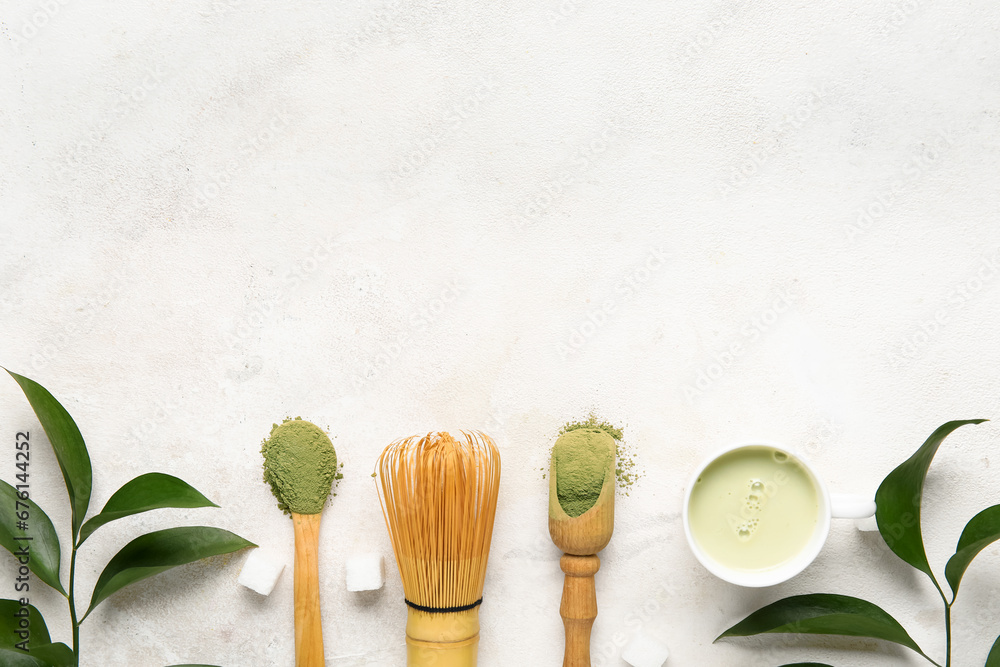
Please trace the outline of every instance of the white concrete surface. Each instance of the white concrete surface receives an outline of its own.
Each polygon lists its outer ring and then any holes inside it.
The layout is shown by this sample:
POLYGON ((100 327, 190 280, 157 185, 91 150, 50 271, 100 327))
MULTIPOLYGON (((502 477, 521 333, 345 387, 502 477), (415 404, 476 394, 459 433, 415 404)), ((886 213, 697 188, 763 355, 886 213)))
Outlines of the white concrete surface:
MULTIPOLYGON (((645 476, 617 505, 617 529, 598 576, 599 615, 592 638, 596 665, 618 665, 627 638, 643 629, 670 645, 675 665, 776 665, 810 659, 848 667, 923 663, 895 648, 839 639, 711 641, 721 631, 767 601, 807 591, 867 596, 896 616, 928 653, 943 661, 942 612, 935 592, 870 534, 839 521, 819 559, 801 576, 773 590, 737 590, 708 576, 687 551, 679 518, 683 484, 699 459, 730 442, 760 437, 808 449, 836 492, 868 492, 946 419, 1000 416, 1000 242, 998 177, 1000 9, 989 0, 808 3, 727 1, 703 3, 565 0, 482 3, 213 0, 134 3, 28 0, 0 5, 0 363, 45 384, 77 418, 95 463, 93 513, 128 479, 153 469, 181 476, 222 508, 159 511, 106 526, 85 544, 78 562, 81 606, 108 558, 139 533, 182 523, 223 526, 292 558, 292 530, 261 479, 259 445, 276 419, 298 414, 328 428, 346 468, 321 528, 324 625, 328 665, 403 665, 404 604, 392 562, 382 591, 359 596, 345 591, 343 562, 357 551, 391 553, 371 475, 377 453, 394 438, 439 428, 480 427, 495 437, 504 455, 503 485, 483 610, 481 665, 555 665, 562 658, 561 573, 546 530, 547 452, 560 425, 592 411, 623 425, 645 476)), ((85 666, 203 664, 292 666, 292 577, 284 576, 266 599, 236 584, 244 553, 171 571, 110 597, 81 627, 85 666)), ((962 428, 946 442, 930 475, 924 528, 931 560, 940 573, 968 517, 1000 499, 996 424, 962 428)), ((990 548, 970 569, 955 609, 956 667, 979 667, 1000 628, 1000 553, 990 548)), ((69 517, 57 467, 15 382, 0 378, 1 478, 12 481, 14 432, 34 428, 33 489, 65 538, 69 517)), ((64 600, 49 590, 34 595, 57 640, 71 639, 64 600)), ((0 586, 8 597, 15 564, 0 558, 0 586)))

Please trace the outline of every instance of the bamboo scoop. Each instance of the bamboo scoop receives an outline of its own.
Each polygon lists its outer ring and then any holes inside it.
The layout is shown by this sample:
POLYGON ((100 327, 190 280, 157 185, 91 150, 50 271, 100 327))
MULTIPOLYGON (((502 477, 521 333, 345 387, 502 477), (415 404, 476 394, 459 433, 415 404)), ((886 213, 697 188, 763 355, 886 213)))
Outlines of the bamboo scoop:
POLYGON ((296 667, 324 667, 325 661, 322 632, 318 566, 318 540, 321 514, 303 514, 292 512, 294 528, 295 551, 294 568, 294 615, 296 667))
POLYGON ((328 436, 320 428, 296 417, 273 427, 269 438, 264 441, 262 449, 264 456, 264 479, 271 484, 272 490, 279 501, 279 508, 291 514, 294 528, 295 551, 294 568, 295 667, 324 667, 325 663, 322 634, 318 566, 318 542, 321 514, 336 477, 337 465, 336 453, 328 436))
POLYGON ((554 544, 564 552, 559 562, 565 577, 560 611, 565 627, 565 647, 563 667, 590 667, 590 640, 592 627, 598 612, 594 576, 600 568, 600 560, 597 554, 611 541, 614 525, 615 466, 616 443, 613 437, 600 428, 579 428, 562 434, 553 449, 550 471, 549 531, 554 544))

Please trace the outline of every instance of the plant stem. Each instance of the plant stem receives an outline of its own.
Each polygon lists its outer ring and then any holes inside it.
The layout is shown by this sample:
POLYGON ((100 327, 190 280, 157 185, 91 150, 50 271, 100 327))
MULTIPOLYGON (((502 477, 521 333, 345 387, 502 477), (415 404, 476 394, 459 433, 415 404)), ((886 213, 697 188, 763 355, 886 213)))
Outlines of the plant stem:
POLYGON ((946 660, 945 667, 950 667, 951 663, 952 645, 951 616, 951 604, 945 602, 945 618, 946 640, 946 660))
POLYGON ((75 565, 78 545, 74 544, 72 550, 70 570, 68 600, 73 632, 72 648, 74 657, 74 667, 79 667, 79 624, 76 613, 75 606, 74 586, 75 582, 75 565))
MULTIPOLYGON (((954 601, 954 595, 950 604, 946 595, 934 576, 928 573, 945 606, 946 651, 946 656, 945 667, 950 667, 951 663, 951 650, 952 644, 951 621, 951 605, 954 601)), ((932 660, 931 660, 935 664, 942 667, 932 660)))

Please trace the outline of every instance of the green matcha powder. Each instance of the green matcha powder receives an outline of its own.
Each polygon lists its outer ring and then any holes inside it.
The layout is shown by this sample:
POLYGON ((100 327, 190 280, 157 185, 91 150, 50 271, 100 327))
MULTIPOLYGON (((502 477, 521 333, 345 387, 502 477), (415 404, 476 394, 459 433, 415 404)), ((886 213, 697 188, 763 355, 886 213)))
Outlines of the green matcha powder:
POLYGON ((609 454, 606 438, 612 438, 615 463, 616 491, 628 496, 628 490, 642 475, 636 469, 636 461, 631 449, 622 444, 623 430, 605 421, 600 421, 592 413, 586 420, 567 423, 560 431, 560 436, 552 450, 552 458, 557 468, 557 497, 564 511, 571 517, 577 517, 591 508, 596 502, 602 489, 607 469, 607 458, 609 454))
POLYGON ((273 425, 270 435, 263 442, 261 451, 264 457, 264 481, 269 483, 282 511, 286 513, 317 514, 321 512, 331 490, 333 481, 340 478, 335 450, 327 434, 316 425, 297 417, 273 425))
POLYGON ((556 470, 556 489, 559 502, 566 514, 572 517, 578 517, 590 509, 598 500, 607 474, 610 468, 615 447, 613 438, 606 431, 596 428, 578 428, 571 431, 565 432, 559 437, 553 449, 553 459, 556 470))

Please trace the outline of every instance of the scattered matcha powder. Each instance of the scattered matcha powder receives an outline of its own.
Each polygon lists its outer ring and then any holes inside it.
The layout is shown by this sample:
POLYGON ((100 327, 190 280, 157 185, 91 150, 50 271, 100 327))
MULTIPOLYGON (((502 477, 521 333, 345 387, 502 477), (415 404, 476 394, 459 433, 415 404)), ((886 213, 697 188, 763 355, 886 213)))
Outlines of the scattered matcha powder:
POLYGON ((616 450, 616 490, 628 497, 630 488, 643 475, 636 467, 635 455, 631 447, 623 443, 623 432, 621 428, 617 427, 606 421, 600 421, 592 412, 585 421, 569 422, 560 429, 559 435, 578 429, 598 429, 605 432, 615 440, 616 450))
POLYGON ((264 481, 270 484, 273 493, 278 500, 279 509, 286 513, 313 514, 320 513, 330 493, 334 480, 342 478, 334 448, 327 434, 316 425, 297 417, 285 419, 281 424, 274 424, 268 438, 263 441, 261 451, 264 457, 264 481))
POLYGON ((583 428, 594 429, 598 429, 606 432, 617 441, 621 441, 623 437, 622 429, 614 426, 608 422, 599 422, 595 415, 591 413, 587 420, 576 422, 569 422, 560 429, 559 434, 561 435, 570 431, 583 428))

